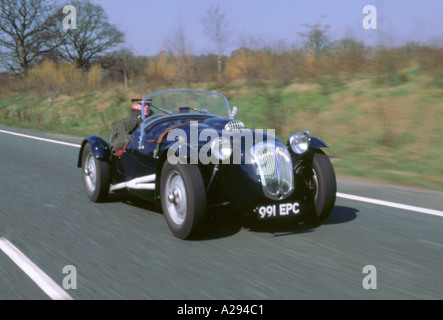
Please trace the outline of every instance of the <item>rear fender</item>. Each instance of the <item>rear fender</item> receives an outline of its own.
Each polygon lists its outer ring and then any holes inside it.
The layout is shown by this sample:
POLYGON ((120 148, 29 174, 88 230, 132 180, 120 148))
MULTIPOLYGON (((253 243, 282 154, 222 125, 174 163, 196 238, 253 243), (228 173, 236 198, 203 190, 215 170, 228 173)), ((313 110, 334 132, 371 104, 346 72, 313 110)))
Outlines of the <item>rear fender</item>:
POLYGON ((82 159, 85 146, 89 143, 90 144, 93 155, 98 159, 105 159, 103 160, 109 161, 111 153, 109 147, 108 143, 101 137, 99 136, 90 136, 85 139, 82 142, 79 154, 77 166, 79 169, 82 165, 82 159))

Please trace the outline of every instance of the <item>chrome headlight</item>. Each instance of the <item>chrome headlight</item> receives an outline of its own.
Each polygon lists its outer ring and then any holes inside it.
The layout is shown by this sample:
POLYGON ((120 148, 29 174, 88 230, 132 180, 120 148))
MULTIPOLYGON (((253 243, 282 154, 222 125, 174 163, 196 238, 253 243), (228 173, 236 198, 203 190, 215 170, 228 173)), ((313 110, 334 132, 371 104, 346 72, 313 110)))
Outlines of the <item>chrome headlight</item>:
POLYGON ((306 152, 308 150, 309 146, 309 135, 306 133, 301 133, 297 132, 299 133, 295 133, 289 137, 288 142, 288 144, 291 148, 294 153, 298 154, 302 154, 306 152))
POLYGON ((211 145, 211 150, 212 154, 216 159, 223 160, 228 159, 231 155, 233 151, 231 145, 230 139, 225 138, 221 138, 215 139, 213 143, 211 145))

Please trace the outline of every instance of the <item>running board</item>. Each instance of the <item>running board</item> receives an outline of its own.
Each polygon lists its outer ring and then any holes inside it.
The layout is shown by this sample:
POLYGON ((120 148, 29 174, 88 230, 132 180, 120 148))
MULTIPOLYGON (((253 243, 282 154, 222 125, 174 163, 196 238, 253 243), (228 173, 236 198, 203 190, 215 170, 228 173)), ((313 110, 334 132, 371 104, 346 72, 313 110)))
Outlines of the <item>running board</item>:
POLYGON ((136 178, 132 180, 114 185, 111 185, 110 190, 111 191, 113 191, 121 189, 125 189, 148 190, 155 190, 155 182, 156 176, 157 175, 153 174, 152 175, 136 178))

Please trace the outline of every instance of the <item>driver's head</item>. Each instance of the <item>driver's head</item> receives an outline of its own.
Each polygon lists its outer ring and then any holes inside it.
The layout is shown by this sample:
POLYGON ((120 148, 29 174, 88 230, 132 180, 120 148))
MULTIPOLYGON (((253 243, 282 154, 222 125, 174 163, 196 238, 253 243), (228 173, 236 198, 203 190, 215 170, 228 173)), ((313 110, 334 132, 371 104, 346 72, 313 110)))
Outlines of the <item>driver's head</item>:
MULTIPOLYGON (((141 117, 143 99, 132 99, 131 115, 136 118, 141 117)), ((152 101, 153 100, 147 99, 145 102, 144 109, 145 117, 146 117, 153 113, 152 112, 150 109, 150 108, 152 101)))

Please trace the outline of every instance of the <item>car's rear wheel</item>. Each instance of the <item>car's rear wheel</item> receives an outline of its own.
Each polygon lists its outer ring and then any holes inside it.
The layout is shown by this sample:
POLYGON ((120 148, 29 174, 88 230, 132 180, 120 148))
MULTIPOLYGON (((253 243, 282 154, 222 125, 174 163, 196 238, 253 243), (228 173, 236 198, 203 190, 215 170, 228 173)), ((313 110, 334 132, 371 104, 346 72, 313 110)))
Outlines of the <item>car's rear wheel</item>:
POLYGON ((305 219, 307 222, 317 224, 322 222, 328 218, 333 209, 335 204, 337 188, 336 183, 336 175, 328 156, 320 150, 315 150, 312 163, 312 173, 308 175, 310 177, 305 181, 309 192, 313 200, 313 208, 309 212, 305 219))
POLYGON ((197 165, 185 164, 179 164, 173 165, 166 161, 162 169, 160 184, 160 193, 162 209, 167 223, 174 236, 181 239, 188 239, 196 236, 201 230, 206 213, 206 192, 202 176, 197 165))
POLYGON ((110 167, 108 162, 101 160, 96 158, 92 152, 90 144, 86 144, 83 152, 82 161, 82 174, 85 190, 90 200, 94 202, 100 202, 105 201, 109 193, 110 185, 111 181, 110 174, 110 167))

